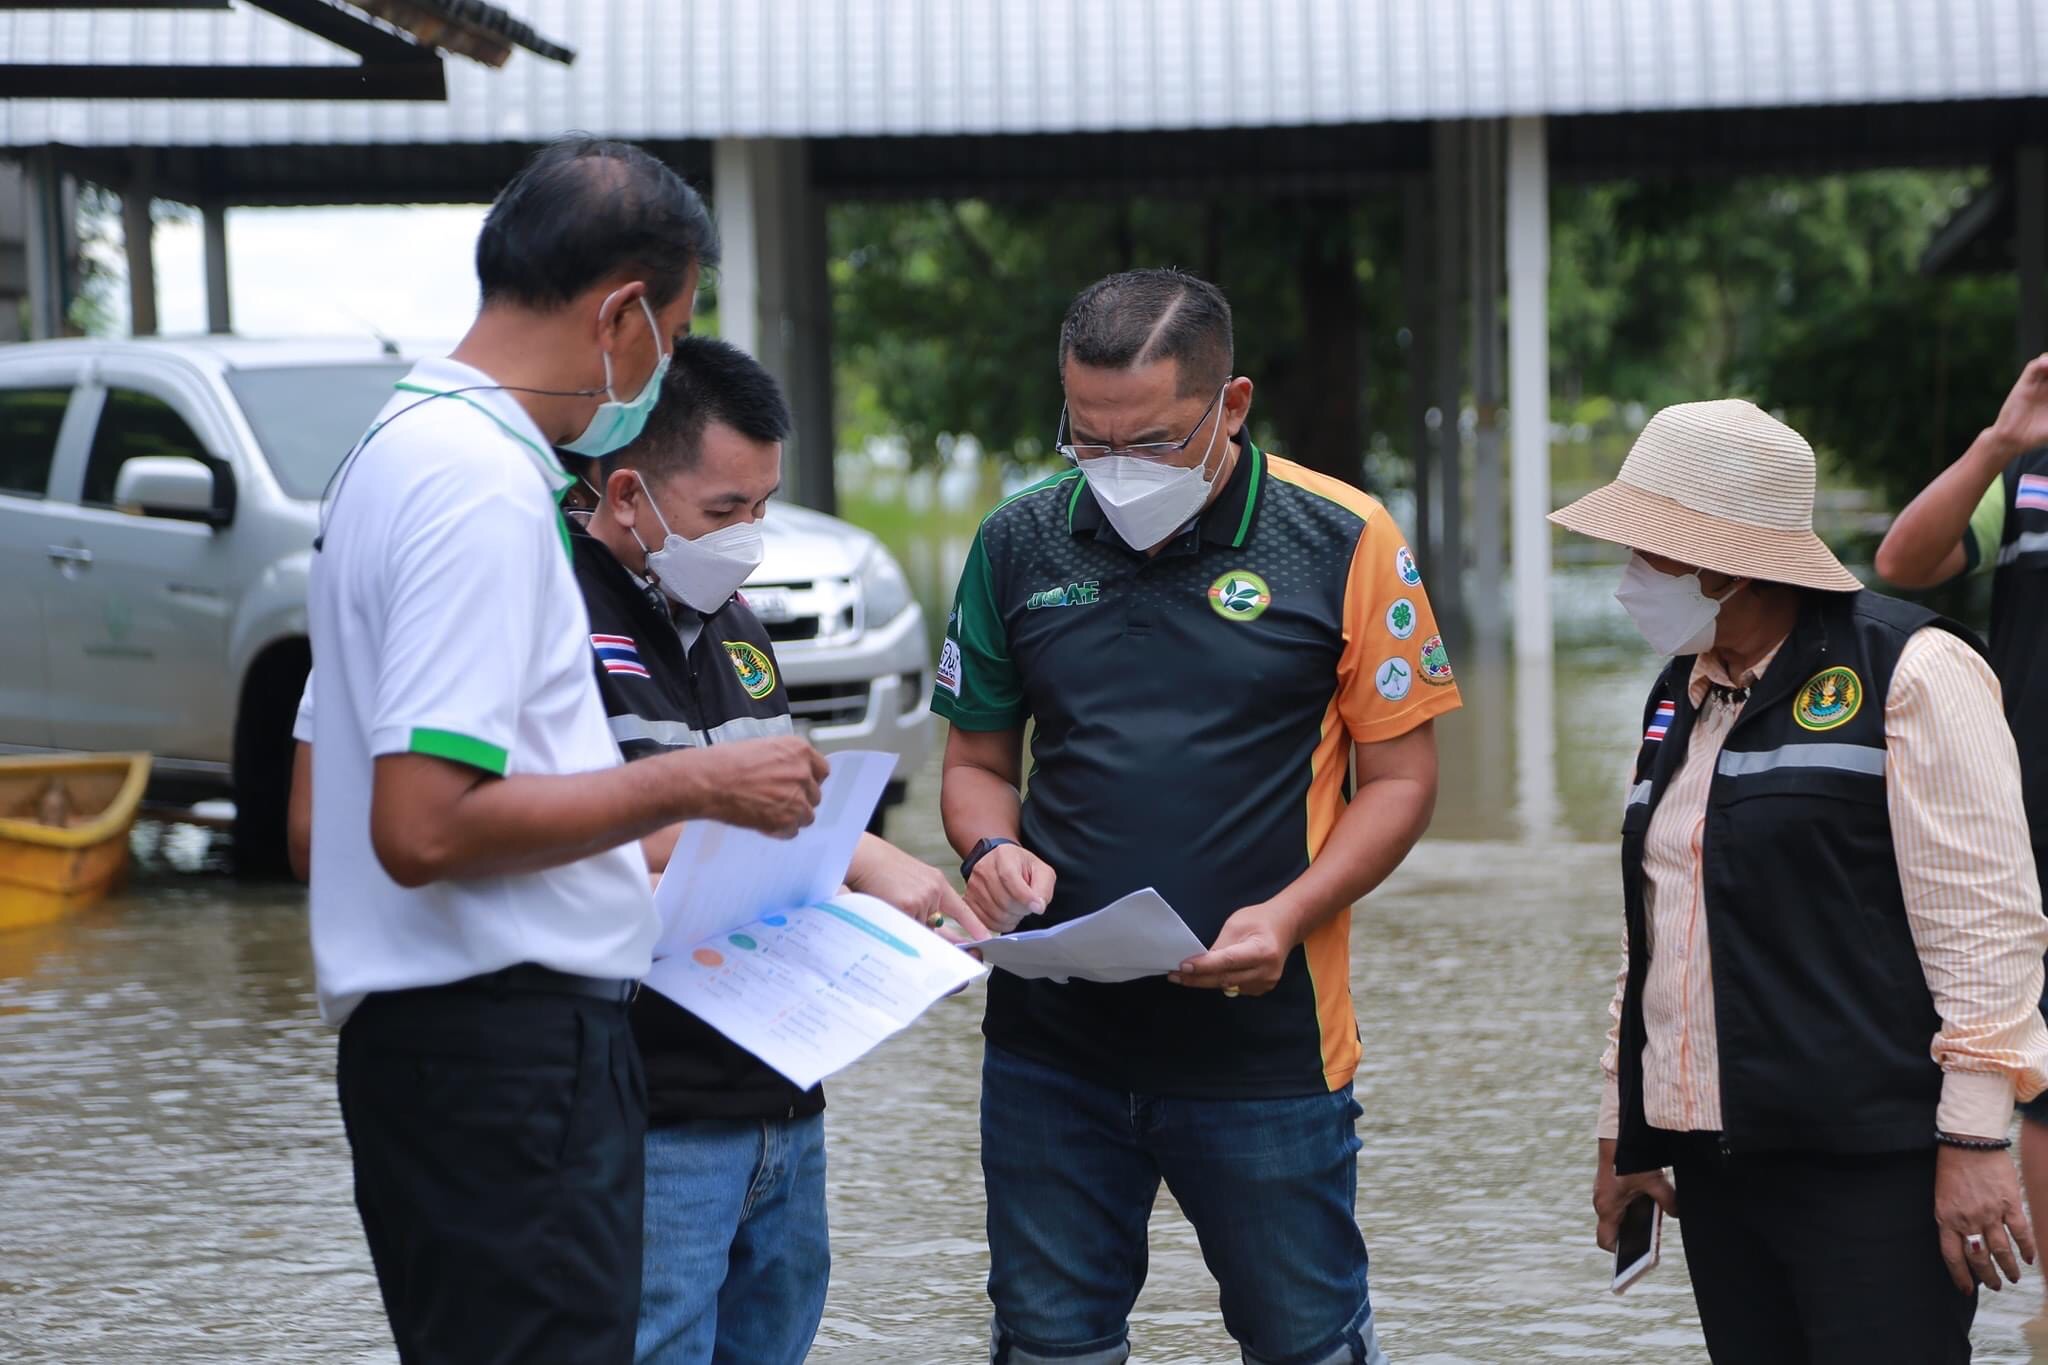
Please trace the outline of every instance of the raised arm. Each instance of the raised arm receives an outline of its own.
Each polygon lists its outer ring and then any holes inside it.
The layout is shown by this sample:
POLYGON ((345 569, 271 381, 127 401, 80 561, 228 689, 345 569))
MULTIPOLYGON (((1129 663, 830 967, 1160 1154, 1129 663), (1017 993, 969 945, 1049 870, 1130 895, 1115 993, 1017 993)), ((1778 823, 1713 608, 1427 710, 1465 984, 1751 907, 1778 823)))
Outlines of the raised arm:
MULTIPOLYGON (((1938 476, 1896 519, 1876 553, 1876 569, 1886 581, 1905 588, 1926 588, 1951 580, 1971 565, 1966 539, 1987 495, 2014 458, 2048 442, 2048 354, 2028 363, 1991 426, 1984 429, 1960 458, 1938 476)), ((1980 536, 1975 548, 1981 557, 1996 554, 1997 543, 1983 544, 1980 536)), ((2004 512, 2002 498, 1996 512, 2004 512)))

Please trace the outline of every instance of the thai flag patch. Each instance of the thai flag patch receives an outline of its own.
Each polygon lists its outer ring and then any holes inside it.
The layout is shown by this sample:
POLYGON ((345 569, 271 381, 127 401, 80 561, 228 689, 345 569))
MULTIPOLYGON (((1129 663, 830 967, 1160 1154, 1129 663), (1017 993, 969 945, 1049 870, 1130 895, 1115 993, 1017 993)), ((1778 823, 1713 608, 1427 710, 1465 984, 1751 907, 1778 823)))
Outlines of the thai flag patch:
POLYGON ((2036 474, 2025 474, 2019 478, 2016 496, 2016 509, 2023 510, 2048 511, 2048 476, 2036 474))
POLYGON ((1664 740, 1675 717, 1675 702, 1668 700, 1660 701, 1645 737, 1645 742, 1660 742, 1664 740))
POLYGON ((591 634, 590 640, 604 671, 608 674, 647 678, 652 676, 642 662, 635 643, 630 637, 606 634, 591 634))

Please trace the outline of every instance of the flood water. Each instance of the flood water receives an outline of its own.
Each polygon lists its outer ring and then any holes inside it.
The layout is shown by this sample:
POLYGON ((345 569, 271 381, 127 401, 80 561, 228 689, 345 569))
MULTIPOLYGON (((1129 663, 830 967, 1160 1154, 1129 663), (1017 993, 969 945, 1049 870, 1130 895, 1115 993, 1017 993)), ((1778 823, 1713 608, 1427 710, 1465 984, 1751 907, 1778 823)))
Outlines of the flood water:
MULTIPOLYGON (((1439 725, 1445 781, 1432 835, 1355 917, 1353 978, 1364 1042, 1359 1202, 1382 1341, 1406 1365, 1539 1361, 1705 1362, 1675 1232, 1662 1267, 1622 1300, 1609 1294, 1588 1211, 1599 1044, 1619 941, 1615 824, 1649 666, 1618 630, 1599 574, 1559 581, 1564 641, 1554 671, 1517 677, 1512 662, 1467 651, 1456 657, 1467 709, 1439 725)), ((301 894, 292 888, 245 888, 225 879, 197 830, 143 828, 139 872, 128 894, 66 924, 0 936, 0 1362, 392 1361, 353 1206, 346 1149, 333 1097, 334 1035, 316 1021, 301 894)), ((985 1270, 976 1131, 979 999, 962 995, 828 1086, 834 1277, 816 1362, 964 1362, 985 1353, 985 1270)), ((1236 1361, 1191 1231, 1164 1197, 1154 1219, 1151 1279, 1134 1316, 1135 1359, 1151 1363, 1236 1361)), ((1984 1302, 1976 1334, 1980 1362, 2025 1362, 2020 1326, 2041 1303, 2034 1280, 1984 1302)), ((932 766, 890 832, 904 845, 945 866, 932 766)))

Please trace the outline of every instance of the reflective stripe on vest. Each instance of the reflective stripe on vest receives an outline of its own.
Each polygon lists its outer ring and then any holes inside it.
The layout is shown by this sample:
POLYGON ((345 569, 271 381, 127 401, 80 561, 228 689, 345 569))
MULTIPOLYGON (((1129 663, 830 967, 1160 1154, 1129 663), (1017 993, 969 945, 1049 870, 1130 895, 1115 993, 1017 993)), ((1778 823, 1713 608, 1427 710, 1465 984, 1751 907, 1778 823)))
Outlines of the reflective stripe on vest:
POLYGON ((1835 743, 1804 743, 1763 751, 1744 752, 1722 751, 1717 762, 1717 772, 1724 777, 1741 777, 1788 769, 1825 769, 1883 777, 1886 770, 1886 751, 1880 747, 1835 743))
POLYGON ((2000 566, 2010 565, 2025 556, 2048 551, 2048 531, 2036 531, 2021 534, 2000 550, 1997 561, 2000 566))
POLYGON ((669 748, 699 747, 751 739, 783 736, 795 733, 793 723, 788 715, 768 717, 739 717, 705 731, 695 729, 681 722, 649 720, 635 715, 617 715, 609 718, 608 724, 615 741, 621 744, 632 742, 650 742, 669 748))

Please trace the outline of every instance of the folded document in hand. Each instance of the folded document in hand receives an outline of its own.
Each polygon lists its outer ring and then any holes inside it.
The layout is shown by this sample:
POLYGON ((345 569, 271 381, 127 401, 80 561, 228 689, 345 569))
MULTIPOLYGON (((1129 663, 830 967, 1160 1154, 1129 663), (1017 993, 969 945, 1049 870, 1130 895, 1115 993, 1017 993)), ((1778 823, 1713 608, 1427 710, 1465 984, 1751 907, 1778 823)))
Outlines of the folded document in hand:
POLYGON ((1204 952, 1206 948, 1176 911, 1153 889, 1149 887, 1132 893, 1091 914, 1045 929, 1022 931, 973 943, 987 964, 1026 978, 1046 978, 1059 982, 1075 979, 1098 982, 1122 982, 1176 971, 1183 962, 1204 952))
POLYGON ((843 752, 834 756, 814 824, 787 841, 708 822, 685 825, 655 897, 663 929, 645 985, 685 1008, 798 1085, 808 1088, 912 1023, 929 1005, 985 973, 985 968, 922 925, 871 896, 832 893, 844 882, 854 851, 894 767, 894 755, 843 752))

